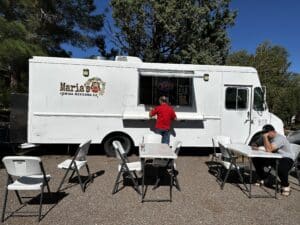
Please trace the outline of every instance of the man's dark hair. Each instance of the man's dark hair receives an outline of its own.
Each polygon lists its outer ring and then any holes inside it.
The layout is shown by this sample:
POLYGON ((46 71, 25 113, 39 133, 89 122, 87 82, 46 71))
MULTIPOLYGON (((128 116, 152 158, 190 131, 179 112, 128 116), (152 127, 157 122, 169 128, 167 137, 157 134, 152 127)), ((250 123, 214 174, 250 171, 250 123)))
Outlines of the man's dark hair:
POLYGON ((270 131, 275 131, 274 127, 270 124, 265 124, 267 125, 264 125, 262 129, 262 133, 266 133, 270 131))

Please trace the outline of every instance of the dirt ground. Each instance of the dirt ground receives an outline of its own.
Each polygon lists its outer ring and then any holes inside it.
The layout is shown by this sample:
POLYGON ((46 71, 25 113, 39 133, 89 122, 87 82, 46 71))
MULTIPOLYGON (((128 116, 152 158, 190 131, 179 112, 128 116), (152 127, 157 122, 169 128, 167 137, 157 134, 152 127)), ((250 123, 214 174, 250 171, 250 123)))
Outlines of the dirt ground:
MULTIPOLYGON (((57 164, 68 158, 69 154, 48 154, 43 151, 41 157, 47 173, 51 175, 50 186, 51 194, 46 194, 42 213, 44 216, 39 224, 70 224, 74 225, 113 224, 161 225, 200 224, 219 224, 268 225, 296 225, 300 224, 300 187, 294 177, 290 176, 292 191, 290 197, 284 197, 279 194, 278 199, 270 198, 255 198, 249 199, 237 184, 234 172, 222 191, 213 172, 209 172, 209 167, 214 168, 214 164, 209 164, 210 158, 197 153, 185 154, 184 149, 176 162, 181 190, 173 189, 173 202, 149 202, 141 203, 141 198, 131 186, 127 186, 112 196, 112 190, 117 174, 118 159, 106 157, 102 154, 88 155, 88 163, 94 178, 94 182, 87 185, 86 192, 82 192, 78 183, 74 180, 70 183, 65 183, 61 192, 55 193, 58 186, 65 172, 57 169, 57 164)), ((4 224, 18 225, 23 224, 37 224, 37 217, 32 215, 38 212, 38 198, 33 199, 31 203, 21 209, 14 192, 10 192, 8 198, 8 202, 6 218, 4 224)), ((146 198, 164 198, 168 197, 169 190, 168 186, 163 185, 154 191, 150 186, 147 192, 146 198)), ((0 176, 1 205, 2 204, 6 179, 5 169, 1 165, 0 176)), ((253 193, 263 195, 274 194, 274 190, 269 188, 253 187, 253 193)), ((21 195, 38 196, 35 192, 22 192, 21 195)), ((128 158, 132 161, 138 160, 138 156, 133 155, 128 158)), ((81 170, 82 175, 86 175, 86 170, 81 170)), ((39 153, 33 152, 27 154, 39 155, 39 153)))

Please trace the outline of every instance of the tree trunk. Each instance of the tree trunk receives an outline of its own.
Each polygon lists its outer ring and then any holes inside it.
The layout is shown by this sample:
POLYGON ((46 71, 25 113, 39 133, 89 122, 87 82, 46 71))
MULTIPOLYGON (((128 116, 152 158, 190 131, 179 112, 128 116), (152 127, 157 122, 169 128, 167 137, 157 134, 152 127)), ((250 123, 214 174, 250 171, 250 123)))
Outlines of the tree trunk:
POLYGON ((18 76, 16 71, 11 71, 10 80, 10 89, 13 91, 17 90, 18 84, 18 76))

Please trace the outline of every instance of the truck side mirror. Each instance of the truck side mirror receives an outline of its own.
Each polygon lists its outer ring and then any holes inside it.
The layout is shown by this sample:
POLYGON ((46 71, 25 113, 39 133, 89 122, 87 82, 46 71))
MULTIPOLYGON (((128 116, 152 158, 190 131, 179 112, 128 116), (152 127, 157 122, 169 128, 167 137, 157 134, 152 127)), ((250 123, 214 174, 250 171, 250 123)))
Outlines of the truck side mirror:
POLYGON ((267 108, 266 95, 266 86, 262 86, 263 96, 264 101, 263 106, 263 110, 266 110, 267 108))
POLYGON ((266 104, 266 86, 262 86, 262 89, 264 97, 264 101, 266 104))

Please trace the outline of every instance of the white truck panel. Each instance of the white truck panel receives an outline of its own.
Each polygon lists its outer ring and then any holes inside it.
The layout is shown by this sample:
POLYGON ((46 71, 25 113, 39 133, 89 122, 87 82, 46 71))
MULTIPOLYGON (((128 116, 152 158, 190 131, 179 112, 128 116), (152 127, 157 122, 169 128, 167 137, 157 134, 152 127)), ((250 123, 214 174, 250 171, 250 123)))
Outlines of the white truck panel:
POLYGON ((129 136, 136 146, 140 143, 143 135, 153 131, 155 121, 148 118, 149 107, 139 103, 139 83, 140 75, 155 77, 191 78, 193 82, 192 93, 193 103, 191 107, 175 107, 178 121, 174 122, 174 130, 171 140, 180 139, 184 146, 211 146, 211 138, 216 135, 225 135, 231 132, 239 133, 242 128, 245 132, 238 140, 245 142, 266 123, 270 122, 270 112, 257 113, 252 110, 253 93, 253 87, 261 87, 256 69, 247 67, 214 66, 153 63, 145 63, 132 59, 125 61, 111 61, 46 57, 35 57, 30 60, 29 71, 29 96, 28 127, 28 141, 32 143, 79 143, 87 139, 92 139, 93 143, 101 143, 106 136, 114 132, 121 132, 129 136), (238 87, 245 86, 249 87, 249 106, 246 112, 225 110, 225 94, 224 88, 228 86, 238 87), (245 123, 248 110, 255 120, 245 123), (204 80, 204 74, 209 74, 209 81, 204 80), (233 121, 244 121, 231 124, 229 119, 233 121), (88 70, 88 76, 84 76, 84 70, 88 70), (223 120, 227 115, 226 122, 223 120))

